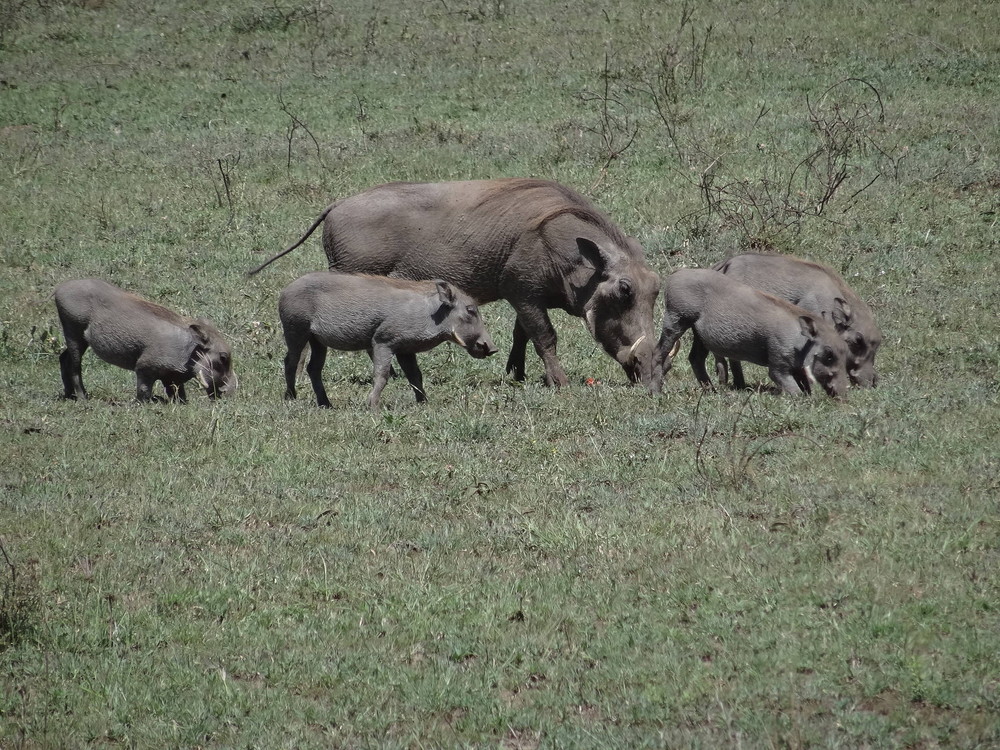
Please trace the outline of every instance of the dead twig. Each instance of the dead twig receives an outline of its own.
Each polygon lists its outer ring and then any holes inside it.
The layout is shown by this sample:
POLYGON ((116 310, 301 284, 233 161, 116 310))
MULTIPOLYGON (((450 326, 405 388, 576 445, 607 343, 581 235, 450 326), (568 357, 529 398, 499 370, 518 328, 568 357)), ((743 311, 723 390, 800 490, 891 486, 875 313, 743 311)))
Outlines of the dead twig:
MULTIPOLYGON (((230 213, 230 217, 229 222, 232 227, 235 223, 236 212, 231 188, 232 180, 232 176, 241 159, 241 153, 236 151, 236 154, 229 154, 217 159, 217 163, 224 187, 227 202, 230 213)), ((221 194, 216 190, 218 200, 221 208, 221 194)))
POLYGON ((606 52, 601 78, 603 91, 597 94, 586 92, 581 93, 579 98, 586 103, 596 102, 598 106, 598 127, 585 128, 590 132, 597 134, 601 139, 605 160, 600 171, 605 172, 613 161, 621 157, 633 144, 639 132, 639 124, 633 120, 627 104, 612 91, 611 55, 606 52))
POLYGON ((278 100, 281 111, 289 117, 290 121, 286 134, 287 144, 287 159, 286 168, 290 169, 291 164, 293 143, 296 130, 300 128, 307 134, 314 144, 318 161, 323 169, 327 169, 326 165, 323 159, 322 152, 319 142, 305 123, 305 122, 295 115, 284 101, 280 87, 278 93, 278 100))

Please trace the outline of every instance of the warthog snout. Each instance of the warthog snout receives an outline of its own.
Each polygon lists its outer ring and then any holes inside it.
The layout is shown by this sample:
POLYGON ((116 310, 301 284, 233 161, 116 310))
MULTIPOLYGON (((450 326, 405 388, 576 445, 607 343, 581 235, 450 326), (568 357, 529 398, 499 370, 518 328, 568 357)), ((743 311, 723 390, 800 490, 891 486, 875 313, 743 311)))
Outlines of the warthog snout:
POLYGON ((235 372, 233 372, 223 379, 210 381, 206 383, 202 383, 208 397, 212 400, 230 395, 238 389, 238 378, 235 372))
POLYGON ((848 374, 851 384, 864 388, 871 388, 877 386, 878 382, 878 377, 873 367, 869 364, 868 366, 862 366, 853 368, 848 370, 848 374))
POLYGON ((472 356, 478 359, 490 356, 498 352, 498 350, 487 332, 483 329, 483 335, 477 336, 473 339, 469 340, 461 335, 458 330, 452 328, 451 335, 453 340, 467 351, 472 356))
POLYGON ((196 352, 194 365, 195 377, 210 399, 214 400, 232 393, 238 386, 238 379, 235 372, 232 368, 232 357, 228 347, 221 348, 218 341, 206 339, 206 347, 196 352))
POLYGON ((835 365, 832 358, 825 361, 820 359, 814 360, 811 366, 805 368, 806 377, 808 382, 818 383, 829 396, 839 400, 846 400, 848 388, 848 379, 842 366, 835 365))
POLYGON ((499 351, 492 341, 478 340, 469 351, 472 356, 476 358, 483 358, 494 355, 499 351))
POLYGON ((642 335, 629 346, 622 347, 613 355, 615 359, 622 367, 630 382, 634 384, 642 383, 651 384, 653 355, 653 348, 646 335, 642 335))

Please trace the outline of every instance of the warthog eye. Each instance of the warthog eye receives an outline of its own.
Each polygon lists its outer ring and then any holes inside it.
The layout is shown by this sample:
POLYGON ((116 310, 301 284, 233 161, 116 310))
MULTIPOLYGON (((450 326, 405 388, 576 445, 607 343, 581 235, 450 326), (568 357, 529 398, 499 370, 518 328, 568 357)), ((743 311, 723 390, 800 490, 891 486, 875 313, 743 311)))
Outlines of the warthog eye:
POLYGON ((836 356, 834 352, 828 350, 823 353, 820 359, 823 364, 829 366, 833 365, 836 361, 836 356))
POLYGON ((623 299, 627 299, 631 297, 633 293, 632 282, 628 279, 623 278, 619 280, 618 285, 619 293, 623 299))
POLYGON ((466 308, 467 313, 474 318, 478 317, 478 310, 476 306, 471 305, 466 308))

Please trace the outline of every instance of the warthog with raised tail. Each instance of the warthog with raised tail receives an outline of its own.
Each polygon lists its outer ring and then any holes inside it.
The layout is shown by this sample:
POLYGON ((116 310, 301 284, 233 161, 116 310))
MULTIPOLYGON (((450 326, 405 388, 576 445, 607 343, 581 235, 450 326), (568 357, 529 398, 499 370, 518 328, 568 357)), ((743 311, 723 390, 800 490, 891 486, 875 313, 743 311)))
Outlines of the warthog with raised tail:
POLYGON ((296 399, 295 378, 298 364, 307 343, 312 351, 306 370, 310 379, 320 407, 331 407, 321 376, 328 348, 349 351, 367 350, 373 362, 373 388, 368 399, 368 407, 375 408, 388 379, 393 355, 408 379, 418 402, 426 401, 421 372, 415 355, 447 341, 454 341, 476 358, 488 357, 497 351, 474 302, 468 295, 444 281, 417 281, 316 271, 295 280, 282 291, 279 300, 279 314, 288 350, 284 362, 287 399, 296 399))
POLYGON ((664 285, 665 311, 663 327, 657 349, 654 390, 659 392, 663 378, 670 368, 678 339, 689 328, 693 329, 694 338, 689 357, 695 377, 703 386, 712 387, 704 362, 708 354, 765 366, 771 378, 785 394, 809 394, 811 382, 817 382, 829 395, 840 398, 846 394, 848 383, 846 368, 847 347, 832 325, 818 316, 777 297, 765 293, 708 269, 681 269, 668 276, 664 285))
MULTIPOLYGON (((736 256, 717 264, 714 269, 748 285, 779 297, 822 317, 833 324, 848 346, 847 370, 851 383, 863 387, 874 387, 878 381, 874 360, 884 337, 870 308, 833 269, 821 264, 789 256, 750 253, 736 256)), ((744 387, 742 370, 738 362, 732 362, 734 385, 744 387)), ((725 367, 720 368, 720 377, 724 377, 725 367)))
POLYGON ((161 381, 170 400, 185 402, 185 383, 195 377, 212 399, 236 389, 237 379, 232 367, 231 349, 213 323, 203 319, 190 319, 99 279, 83 279, 63 282, 55 288, 55 301, 67 346, 59 358, 66 399, 87 398, 82 379, 81 358, 89 346, 101 360, 136 373, 138 401, 150 401, 155 381, 161 381))
POLYGON ((249 273, 255 273, 301 244, 323 223, 323 243, 331 270, 413 279, 443 279, 467 292, 481 304, 505 298, 517 313, 507 370, 518 380, 525 379, 525 353, 529 338, 544 363, 546 384, 561 386, 569 381, 556 353, 557 337, 547 311, 556 307, 583 318, 589 331, 609 355, 621 364, 631 381, 651 384, 654 329, 653 310, 660 279, 647 265, 641 247, 588 200, 571 189, 554 182, 531 179, 500 179, 480 181, 430 183, 395 183, 378 186, 330 205, 299 240, 249 273))

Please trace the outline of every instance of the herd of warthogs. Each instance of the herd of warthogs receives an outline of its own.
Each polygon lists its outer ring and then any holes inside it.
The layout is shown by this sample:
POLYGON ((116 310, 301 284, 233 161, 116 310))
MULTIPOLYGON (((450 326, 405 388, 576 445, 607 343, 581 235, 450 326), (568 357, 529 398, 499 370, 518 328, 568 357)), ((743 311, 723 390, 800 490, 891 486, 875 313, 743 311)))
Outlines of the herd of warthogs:
MULTIPOLYGON (((321 378, 328 348, 368 352, 373 364, 373 388, 367 402, 376 407, 395 359, 420 402, 426 399, 416 354, 451 340, 479 359, 497 352, 476 305, 506 299, 517 313, 506 370, 517 380, 524 380, 526 350, 529 339, 543 361, 547 385, 564 386, 569 380, 556 354, 556 334, 547 311, 556 307, 583 319, 593 338, 621 365, 630 380, 658 395, 684 332, 694 330, 689 360, 699 383, 713 387, 704 362, 713 353, 718 381, 745 387, 740 361, 763 365, 782 393, 808 394, 815 382, 833 397, 844 398, 849 383, 867 388, 876 384, 874 359, 883 338, 869 308, 830 267, 782 255, 741 254, 710 269, 681 269, 662 280, 647 264, 641 246, 582 195, 558 183, 530 178, 436 183, 395 183, 378 186, 330 205, 297 242, 249 272, 254 274, 303 243, 320 226, 330 271, 306 274, 281 291, 278 310, 287 347, 284 365, 287 399, 294 399, 297 368, 307 344, 311 351, 307 369, 319 406, 331 406, 321 378), (663 288, 665 313, 659 338, 654 333, 654 303, 663 288)), ((237 385, 229 346, 209 320, 189 319, 98 279, 67 281, 56 287, 55 301, 67 345, 59 361, 66 398, 85 398, 80 359, 89 346, 104 361, 136 372, 138 400, 150 401, 154 382, 162 381, 169 399, 185 401, 185 382, 196 378, 211 399, 232 391, 237 385)))

